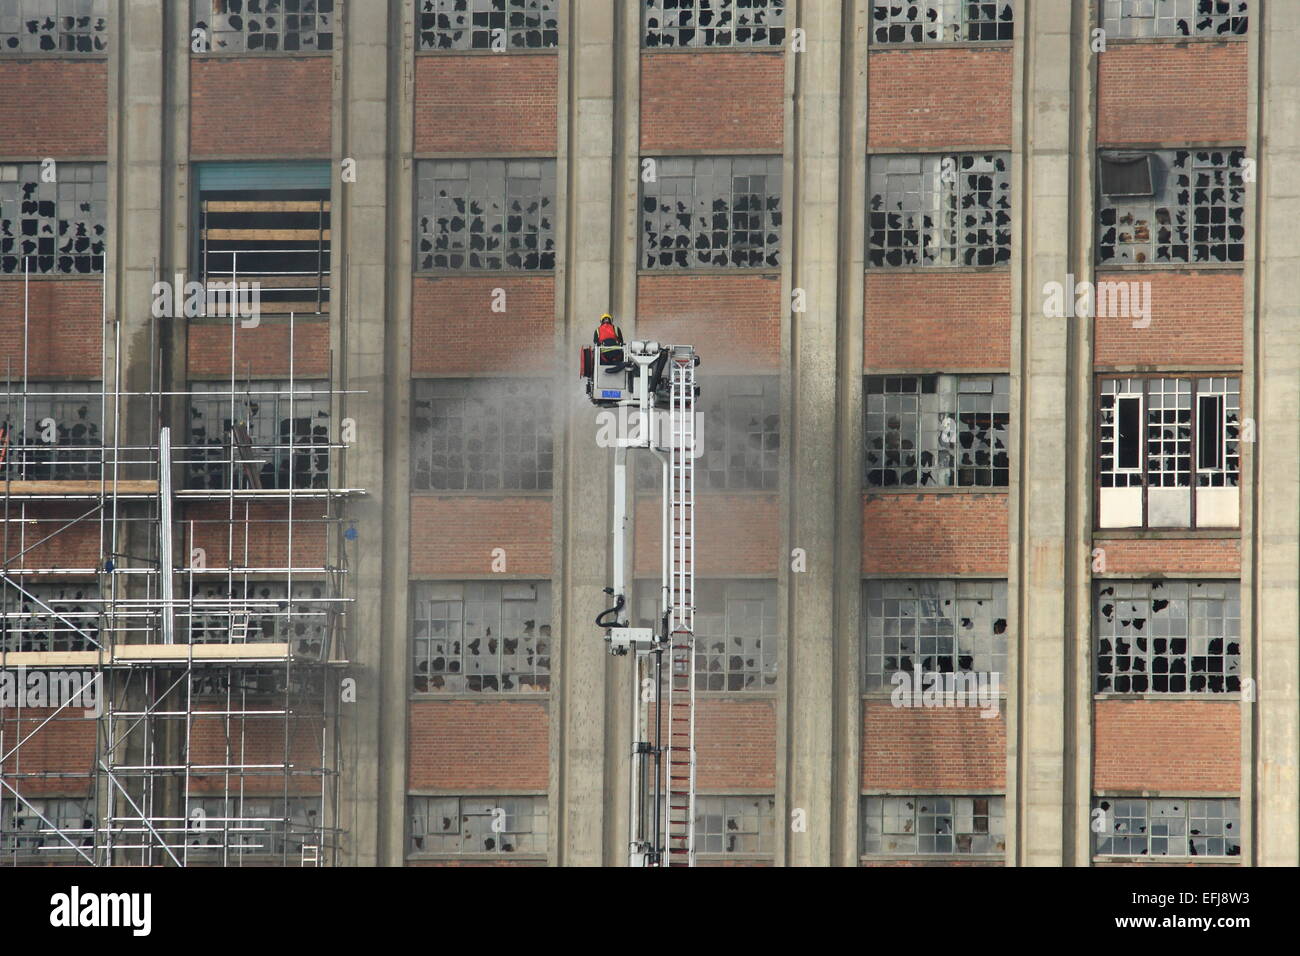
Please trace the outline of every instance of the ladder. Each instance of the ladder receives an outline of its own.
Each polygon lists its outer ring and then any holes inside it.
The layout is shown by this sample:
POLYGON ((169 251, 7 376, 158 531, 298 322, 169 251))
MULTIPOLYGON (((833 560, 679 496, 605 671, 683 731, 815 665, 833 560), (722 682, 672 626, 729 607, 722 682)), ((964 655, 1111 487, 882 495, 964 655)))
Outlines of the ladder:
POLYGON ((694 563, 695 359, 693 349, 674 350, 671 360, 668 458, 668 482, 664 492, 669 547, 666 556, 667 652, 669 656, 666 839, 666 866, 695 866, 695 795, 696 783, 695 712, 694 563))

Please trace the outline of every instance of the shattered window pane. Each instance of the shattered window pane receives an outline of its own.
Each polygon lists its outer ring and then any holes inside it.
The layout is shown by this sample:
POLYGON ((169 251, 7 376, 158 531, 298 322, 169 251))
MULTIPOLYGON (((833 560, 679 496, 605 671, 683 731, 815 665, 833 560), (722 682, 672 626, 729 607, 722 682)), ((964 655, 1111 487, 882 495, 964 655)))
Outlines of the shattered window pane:
POLYGON ((1009 480, 1009 376, 924 375, 920 376, 866 376, 864 389, 865 429, 865 481, 869 487, 1007 487, 1009 480))
POLYGON ((643 41, 646 48, 715 47, 780 47, 785 41, 785 0, 644 0, 644 26, 643 41))
POLYGON ((554 207, 556 191, 556 162, 543 159, 513 160, 489 159, 481 160, 425 160, 417 162, 417 253, 419 270, 549 270, 555 267, 554 207))
POLYGON ((1094 853, 1099 856, 1129 856, 1228 857, 1240 855, 1240 803, 1238 799, 1125 798, 1093 797, 1093 808, 1104 812, 1093 815, 1102 821, 1102 832, 1094 832, 1094 853))
MULTIPOLYGON (((913 686, 913 674, 934 674, 1005 675, 1007 660, 1007 585, 1005 581, 951 580, 872 580, 864 582, 864 689, 869 692, 893 689, 895 674, 906 674, 909 688, 913 686)), ((964 684, 953 685, 960 691, 964 684)))
POLYGON ((558 15, 559 0, 417 0, 417 51, 459 50, 499 50, 553 48, 559 45, 558 15))
POLYGON ((1246 34, 1248 26, 1248 0, 1102 0, 1102 26, 1109 37, 1191 37, 1214 38, 1246 34))
POLYGON ((991 41, 1009 41, 1013 39, 1015 3, 1008 0, 995 2, 968 0, 876 0, 872 4, 872 42, 876 44, 902 44, 991 41))
POLYGON ((107 0, 0 0, 0 55, 7 53, 21 54, 48 53, 57 55, 106 53, 108 44, 107 0))
POLYGON ((329 430, 330 400, 327 381, 296 381, 291 391, 288 380, 265 380, 235 383, 233 398, 231 381, 191 383, 190 447, 186 451, 189 488, 232 488, 282 489, 328 487, 330 468, 329 430))
POLYGON ((19 854, 30 853, 43 863, 53 859, 78 858, 76 852, 53 830, 58 829, 74 844, 86 847, 94 846, 92 802, 84 798, 52 798, 25 796, 23 802, 8 796, 0 798, 0 851, 19 854))
POLYGON ((193 0, 193 28, 207 31, 210 38, 209 49, 212 53, 268 52, 272 53, 325 52, 333 50, 335 0, 193 0))
POLYGON ((100 612, 99 589, 95 583, 70 582, 56 583, 32 583, 19 579, 20 590, 13 583, 5 582, 0 599, 0 606, 3 610, 3 627, 0 631, 0 651, 75 651, 94 650, 98 641, 100 612))
POLYGON ((407 799, 410 818, 409 851, 413 853, 460 854, 546 853, 548 838, 548 809, 546 797, 539 796, 461 797, 451 796, 412 796, 407 799))
POLYGON ((252 855, 289 855, 296 862, 301 859, 303 844, 320 846, 323 823, 320 812, 320 797, 260 797, 241 794, 227 798, 190 796, 186 802, 188 824, 185 831, 185 841, 189 853, 203 857, 203 851, 229 848, 252 855))
MULTIPOLYGON (((777 490, 779 480, 780 416, 779 396, 780 384, 777 376, 721 377, 710 380, 702 390, 704 408, 703 435, 704 451, 695 469, 701 480, 699 487, 710 490, 777 490)), ((643 469, 656 474, 653 469, 643 469)))
POLYGON ((412 487, 417 490, 479 491, 484 490, 551 490, 553 477, 552 391, 548 381, 521 379, 439 379, 413 382, 412 453, 412 487))
POLYGON ((521 692, 549 690, 552 641, 550 582, 519 581, 507 583, 470 582, 420 583, 412 584, 413 684, 415 692, 521 692))
POLYGON ((0 392, 0 479, 41 481, 54 480, 95 480, 101 475, 103 395, 98 382, 28 383, 25 394, 18 385, 12 392, 0 392))
POLYGON ((1097 693, 1234 693, 1240 691, 1240 597, 1238 581, 1106 581, 1097 583, 1094 616, 1097 639, 1097 693))
POLYGON ((0 163, 0 274, 22 275, 25 269, 32 274, 97 274, 103 272, 106 240, 107 164, 101 163, 60 162, 43 169, 42 163, 0 163), (58 181, 43 181, 51 175, 58 181))
POLYGON ((1240 262, 1244 260, 1244 210, 1243 149, 1174 149, 1146 152, 1104 151, 1099 154, 1098 257, 1099 263, 1167 263, 1240 262), (1143 158, 1149 163, 1150 175, 1129 175, 1127 169, 1143 158))
POLYGON ((870 157, 870 190, 867 245, 868 264, 878 267, 919 266, 988 266, 1011 261, 1011 184, 1008 153, 971 154, 877 155, 870 157))
POLYGON ((701 855, 723 855, 740 854, 769 855, 774 852, 775 799, 769 796, 736 796, 696 795, 695 829, 696 852, 701 855))
POLYGON ((782 156, 745 156, 741 157, 664 157, 644 160, 654 166, 654 181, 642 183, 641 250, 644 269, 741 268, 777 269, 780 265, 782 156))
POLYGON ((178 624, 189 634, 189 643, 290 643, 294 653, 303 656, 319 656, 323 650, 332 607, 325 583, 297 581, 293 583, 293 602, 287 601, 288 585, 285 581, 196 581, 191 594, 185 593, 186 603, 176 611, 178 624))
POLYGON ((861 806, 862 854, 869 855, 910 856, 972 854, 1002 854, 1005 850, 1005 798, 1001 796, 863 796, 861 806))

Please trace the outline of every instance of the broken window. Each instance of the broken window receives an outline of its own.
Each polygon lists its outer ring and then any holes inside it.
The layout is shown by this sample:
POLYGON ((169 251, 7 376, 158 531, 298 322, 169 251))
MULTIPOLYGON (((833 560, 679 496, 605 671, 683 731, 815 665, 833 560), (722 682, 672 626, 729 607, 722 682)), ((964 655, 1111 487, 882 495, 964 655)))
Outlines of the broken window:
POLYGON ((210 39, 208 50, 213 53, 276 52, 325 52, 333 50, 335 0, 193 0, 193 28, 207 31, 210 39))
POLYGON ((189 486, 196 488, 327 488, 330 474, 329 423, 330 398, 327 381, 297 381, 291 389, 288 380, 263 380, 235 385, 233 395, 231 381, 191 383, 190 447, 180 450, 188 464, 189 486))
POLYGON ((1015 4, 1009 0, 994 2, 970 0, 876 0, 872 4, 872 41, 876 44, 905 44, 994 41, 1009 41, 1013 39, 1015 4))
POLYGON ((641 250, 644 269, 739 268, 777 269, 780 265, 782 156, 745 156, 741 157, 667 157, 642 160, 653 167, 654 179, 642 183, 641 250))
POLYGON ((1238 581, 1100 581, 1096 583, 1095 620, 1098 693, 1234 693, 1240 691, 1240 594, 1238 581))
POLYGON ((892 691, 896 673, 907 674, 910 688, 913 674, 1005 674, 1007 661, 1007 585, 1005 581, 955 580, 870 580, 864 582, 864 691, 892 691))
POLYGON ((553 217, 556 192, 556 161, 487 159, 482 160, 424 160, 417 162, 417 253, 419 270, 549 270, 555 268, 555 230, 553 217))
POLYGON ((1008 153, 982 154, 877 155, 870 157, 870 190, 867 245, 868 263, 877 267, 920 266, 989 266, 1011 261, 1011 184, 1008 153))
POLYGON ((108 0, 0 0, 0 54, 9 53, 99 54, 107 52, 108 23, 107 18, 108 0))
POLYGON ((1101 824, 1101 832, 1094 826, 1094 853, 1099 856, 1230 857, 1240 855, 1240 803, 1238 799, 1221 798, 1195 799, 1093 797, 1093 801, 1094 821, 1101 824))
POLYGON ((745 795, 741 796, 697 795, 695 799, 695 849, 699 855, 771 855, 774 851, 775 799, 770 796, 745 795))
POLYGON ((95 842, 92 802, 84 798, 69 798, 27 797, 21 801, 11 797, 2 797, 0 801, 0 851, 20 854, 31 853, 43 861, 77 854, 67 842, 82 847, 93 847, 95 842), (67 840, 57 834, 55 829, 64 831, 67 840))
POLYGON ((60 480, 96 480, 101 474, 103 395, 97 382, 47 382, 28 384, 24 393, 17 384, 13 392, 0 392, 0 478, 35 481, 60 480))
POLYGON ((95 583, 64 582, 60 583, 31 583, 20 579, 15 583, 4 583, 0 598, 0 651, 75 651, 94 650, 98 641, 100 610, 99 589, 95 583))
POLYGON ((1009 376, 934 375, 865 377, 865 481, 869 487, 1006 487, 1009 482, 1009 376))
POLYGON ((1109 37, 1192 37, 1215 38, 1246 34, 1248 24, 1248 0, 1102 0, 1102 26, 1109 37))
POLYGON ((861 804, 862 853, 868 855, 910 856, 967 854, 976 855, 999 855, 1005 852, 1005 798, 1001 796, 910 796, 863 796, 861 804))
POLYGON ((643 40, 645 48, 718 47, 780 47, 785 41, 785 0, 644 0, 644 25, 643 40))
POLYGON ((102 274, 106 244, 107 168, 105 163, 58 162, 45 166, 41 163, 0 163, 0 274, 102 274))
POLYGON ((1104 151, 1099 154, 1098 255, 1099 263, 1175 263, 1240 262, 1244 260, 1244 209, 1245 187, 1242 170, 1244 149, 1170 149, 1146 152, 1104 151))
POLYGON ((507 50, 553 48, 559 46, 558 12, 559 0, 417 0, 417 51, 459 50, 507 50))
POLYGON ((301 858, 303 845, 319 846, 322 836, 321 797, 256 797, 242 795, 227 798, 190 796, 186 802, 187 816, 185 843, 191 853, 201 854, 205 848, 233 848, 242 854, 289 855, 296 862, 301 858))
POLYGON ((412 451, 412 488, 421 491, 551 490, 554 465, 551 387, 549 381, 524 379, 438 379, 413 382, 412 451))
POLYGON ((1238 487, 1240 467, 1239 379, 1232 377, 1170 377, 1153 376, 1102 380, 1099 401, 1099 528, 1140 527, 1236 527, 1239 520, 1238 487))
POLYGON ((410 816, 409 849, 411 853, 461 854, 494 854, 511 853, 546 854, 548 841, 548 806, 545 796, 458 797, 454 796, 412 796, 407 799, 410 816))
POLYGON ((192 594, 183 595, 187 600, 176 612, 178 623, 189 635, 189 643, 289 643, 296 655, 319 657, 324 649, 332 606, 323 583, 295 581, 292 588, 293 600, 287 600, 288 584, 284 581, 194 581, 192 594))
POLYGON ((498 583, 468 582, 412 583, 413 687, 416 692, 521 692, 549 690, 552 646, 550 582, 519 581, 498 583))

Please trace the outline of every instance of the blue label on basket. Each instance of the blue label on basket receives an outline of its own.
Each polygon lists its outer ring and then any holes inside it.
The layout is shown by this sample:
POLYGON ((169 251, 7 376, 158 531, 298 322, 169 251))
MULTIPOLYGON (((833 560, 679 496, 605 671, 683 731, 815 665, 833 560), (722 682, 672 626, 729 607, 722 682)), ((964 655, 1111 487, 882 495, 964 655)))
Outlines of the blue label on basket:
POLYGON ((621 390, 602 390, 601 398, 614 398, 616 399, 621 397, 621 390))

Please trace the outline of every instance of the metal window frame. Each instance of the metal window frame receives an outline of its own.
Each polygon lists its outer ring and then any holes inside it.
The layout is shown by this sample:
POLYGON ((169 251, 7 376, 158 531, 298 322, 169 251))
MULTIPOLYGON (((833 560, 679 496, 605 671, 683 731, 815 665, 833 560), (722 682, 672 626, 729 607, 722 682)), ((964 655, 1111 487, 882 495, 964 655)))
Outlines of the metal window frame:
POLYGON ((14 199, 6 201, 0 196, 0 245, 7 241, 13 247, 7 251, 0 247, 0 275, 20 276, 28 272, 34 275, 100 276, 104 272, 108 249, 108 199, 107 162, 59 161, 54 165, 55 181, 46 183, 41 179, 43 168, 40 161, 0 162, 0 191, 12 192, 14 199), (88 252, 62 251, 59 244, 74 245, 81 238, 88 243, 88 252), (37 223, 35 236, 24 235, 22 224, 28 221, 37 223), (39 251, 40 240, 49 240, 54 251, 46 255, 39 251), (39 208, 35 214, 25 213, 21 206, 34 200, 39 208), (88 258, 88 270, 79 272, 75 267, 77 258, 88 258), (23 241, 36 241, 36 252, 23 252, 23 241), (54 207, 51 215, 40 214, 39 207, 42 203, 49 203, 54 207), (62 215, 66 206, 76 207, 73 218, 62 215), (61 268, 59 259, 72 259, 67 269, 61 268), (15 184, 12 189, 3 190, 4 184, 15 184), (77 234, 78 229, 84 229, 84 237, 77 234), (10 260, 9 267, 4 269, 5 260, 10 260), (42 260, 50 260, 47 268, 42 260))
MULTIPOLYGON (((528 856, 544 854, 550 831, 549 803, 546 795, 512 794, 488 795, 428 794, 409 794, 407 798, 407 821, 406 854, 418 856, 434 855, 448 857, 495 858, 501 856, 528 856), (466 826, 467 820, 493 816, 494 809, 506 810, 505 801, 528 804, 530 828, 506 829, 497 832, 526 836, 535 845, 525 849, 504 849, 500 842, 494 849, 468 849, 466 843, 473 838, 474 829, 466 826), (431 836, 427 824, 429 808, 437 801, 448 803, 454 801, 456 806, 456 845, 454 849, 415 847, 415 839, 431 836), (466 806, 468 802, 493 804, 485 811, 466 806), (423 828, 416 826, 422 815, 426 824, 423 828), (537 820, 542 820, 542 827, 537 826, 537 820)), ((512 814, 507 810, 506 818, 520 820, 524 816, 517 811, 512 814)), ((438 833, 439 837, 449 836, 449 833, 438 833)))
POLYGON ((750 24, 751 38, 742 42, 735 41, 736 31, 744 28, 733 23, 726 28, 732 37, 727 43, 705 43, 703 37, 706 31, 723 29, 715 26, 682 26, 679 22, 669 26, 664 19, 671 13, 664 6, 663 0, 641 0, 640 35, 639 42, 642 50, 663 51, 733 49, 754 51, 779 50, 784 46, 786 37, 786 0, 751 0, 743 5, 735 0, 676 0, 675 19, 679 18, 684 7, 689 3, 692 20, 698 24, 701 4, 708 4, 720 15, 730 16, 733 21, 747 13, 752 16, 756 10, 762 10, 761 16, 774 18, 772 22, 750 24), (763 42, 754 41, 752 31, 765 30, 768 38, 763 42), (693 35, 685 45, 680 42, 681 31, 685 29, 693 30, 693 35), (652 31, 648 23, 657 15, 660 25, 652 31), (664 43, 664 37, 674 37, 673 43, 664 43), (655 43, 650 42, 652 36, 658 37, 655 43))
POLYGON ((505 53, 525 51, 544 51, 559 48, 560 16, 560 0, 415 0, 415 54, 451 54, 490 51, 492 32, 497 29, 505 30, 505 53), (446 7, 457 2, 468 2, 465 11, 449 11, 453 14, 463 14, 466 23, 461 28, 436 26, 427 29, 421 26, 424 17, 436 18, 447 14, 446 7), (476 35, 485 29, 472 24, 476 16, 493 16, 499 13, 506 19, 503 27, 487 26, 487 44, 476 46, 476 35), (512 16, 531 16, 533 12, 527 8, 541 4, 536 15, 540 22, 538 27, 527 24, 521 27, 510 26, 512 16), (425 44, 425 35, 436 38, 453 37, 451 45, 425 44), (539 45, 529 45, 526 41, 529 32, 541 32, 543 42, 539 45), (504 3, 505 9, 498 11, 490 9, 494 2, 504 3), (554 33, 554 42, 546 43, 548 33, 554 33), (465 42, 461 43, 454 38, 463 33, 465 42), (547 16, 553 20, 555 26, 547 27, 547 16), (525 40, 524 44, 515 42, 522 34, 525 40), (433 10, 424 8, 433 4, 433 10))
POLYGON ((905 793, 877 793, 859 795, 859 855, 868 858, 899 858, 918 859, 966 856, 979 859, 1002 857, 1004 850, 997 849, 986 852, 959 849, 958 838, 984 836, 995 840, 1000 838, 1005 847, 1006 833, 1006 794, 986 793, 919 794, 905 793), (988 830, 983 833, 973 830, 968 833, 959 831, 956 824, 959 815, 955 806, 949 813, 926 815, 934 818, 947 817, 952 818, 952 850, 921 850, 921 825, 923 801, 987 800, 989 805, 987 814, 988 830), (889 819, 902 820, 898 813, 888 813, 890 801, 912 802, 909 825, 900 830, 887 830, 885 821, 889 819), (884 845, 887 836, 909 835, 913 841, 912 849, 905 851, 887 849, 884 845), (868 824, 873 818, 878 824, 877 834, 881 844, 879 849, 867 849, 869 835, 868 824), (872 803, 878 804, 879 814, 872 812, 872 803), (1000 821, 1000 828, 994 829, 994 820, 1000 821))
POLYGON ((971 8, 983 6, 963 0, 931 0, 906 4, 910 6, 926 7, 952 13, 936 23, 940 31, 955 30, 959 37, 925 37, 920 40, 911 39, 895 40, 878 38, 878 32, 898 25, 923 25, 921 19, 896 22, 891 13, 890 7, 904 7, 898 0, 873 0, 869 13, 868 33, 870 46, 886 49, 902 49, 943 45, 970 44, 1009 44, 1013 42, 1016 19, 1016 0, 997 0, 997 5, 1008 7, 1011 12, 1010 26, 1011 32, 1008 37, 979 38, 971 39, 968 35, 971 25, 998 24, 1002 21, 996 15, 992 22, 979 16, 973 20, 969 17, 971 8))
POLYGON ((696 794, 695 801, 695 835, 697 856, 716 859, 737 856, 771 856, 775 851, 775 797, 767 794, 713 794, 696 794), (751 802, 754 806, 753 816, 756 826, 752 829, 727 830, 727 822, 734 819, 744 821, 748 815, 748 806, 751 802), (728 835, 753 839, 757 847, 729 849, 726 844, 728 835), (721 820, 721 829, 715 833, 706 826, 712 816, 721 820), (722 846, 720 850, 707 848, 709 839, 719 840, 722 846))
MULTIPOLYGON (((314 10, 305 14, 300 11, 288 12, 282 8, 269 14, 277 19, 275 30, 262 29, 256 34, 249 32, 247 20, 249 13, 246 0, 240 12, 233 14, 216 12, 215 7, 230 0, 190 0, 190 26, 192 30, 205 29, 208 34, 208 49, 202 53, 190 52, 195 56, 332 56, 336 48, 333 40, 340 31, 340 6, 343 0, 311 0, 318 4, 322 2, 331 4, 331 9, 324 13, 314 10), (256 35, 276 37, 276 49, 248 49, 249 38, 256 35), (243 17, 244 21, 240 30, 217 30, 215 24, 216 18, 233 16, 243 17), (311 16, 315 22, 311 30, 296 29, 289 31, 284 18, 291 17, 311 16), (239 38, 239 47, 217 47, 218 35, 239 38), (295 50, 284 49, 284 38, 291 33, 299 35, 299 48, 295 50), (309 35, 314 39, 310 47, 302 46, 301 35, 309 35), (322 16, 329 18, 328 29, 320 29, 322 16), (328 46, 320 47, 321 36, 328 37, 328 46)), ((269 16, 265 11, 252 15, 263 17, 269 16)))
MULTIPOLYGON (((1142 808, 1143 814, 1140 818, 1128 813, 1122 819, 1142 821, 1145 825, 1123 834, 1116 834, 1112 821, 1110 836, 1093 831, 1091 843, 1092 858, 1107 858, 1232 859, 1241 857, 1241 810, 1239 797, 1194 797, 1186 798, 1174 796, 1144 797, 1122 797, 1093 795, 1091 810, 1104 810, 1103 803, 1136 805, 1142 808), (1225 842, 1225 853, 1190 853, 1187 843, 1198 838, 1191 832, 1194 819, 1230 821, 1236 824, 1233 835, 1215 834, 1205 839, 1222 838, 1225 842), (1152 833, 1153 809, 1159 804, 1182 803, 1181 814, 1175 818, 1182 822, 1183 834, 1157 836, 1152 833), (1181 839, 1183 843, 1179 853, 1152 853, 1152 842, 1157 839, 1181 839), (1134 841, 1140 841, 1145 849, 1122 851, 1102 850, 1103 839, 1124 839, 1131 848, 1134 841), (1207 804, 1218 804, 1225 811, 1217 817, 1193 814, 1194 805, 1198 808, 1207 804), (1237 853, 1226 853, 1235 839, 1237 853)), ((1110 819, 1117 822, 1120 816, 1116 812, 1110 819)))
POLYGON ((60 0, 6 0, 17 11, 12 15, 17 21, 17 30, 3 31, 5 0, 0 0, 0 59, 9 56, 45 56, 53 58, 79 57, 102 57, 109 53, 109 24, 107 0, 60 0), (53 50, 36 49, 24 48, 24 40, 33 37, 37 39, 46 35, 54 37, 55 46, 53 50), (64 40, 68 38, 90 38, 91 50, 67 49, 64 40), (49 30, 34 32, 24 29, 24 25, 45 19, 52 22, 49 30), (87 19, 93 22, 82 26, 73 23, 70 29, 65 22, 69 20, 87 19), (72 5, 76 11, 70 14, 62 11, 72 5))
POLYGON ((1232 0, 1241 3, 1242 8, 1225 14, 1214 12, 1207 14, 1197 13, 1194 6, 1199 0, 1102 0, 1098 5, 1098 23, 1107 34, 1119 39, 1137 39, 1170 38, 1182 40, 1221 40, 1241 36, 1248 32, 1250 15, 1248 0, 1232 0), (1186 34, 1178 32, 1175 25, 1180 18, 1190 21, 1209 15, 1214 23, 1225 22, 1230 24, 1235 19, 1246 20, 1242 30, 1222 32, 1215 29, 1203 31, 1194 28, 1186 34), (1128 32, 1122 28, 1129 23, 1151 23, 1150 32, 1128 32), (1150 5, 1151 14, 1138 14, 1130 12, 1134 3, 1144 2, 1150 5), (1166 3, 1174 3, 1173 13, 1164 14, 1161 6, 1166 3), (1174 24, 1174 29, 1161 29, 1164 24, 1174 24))

